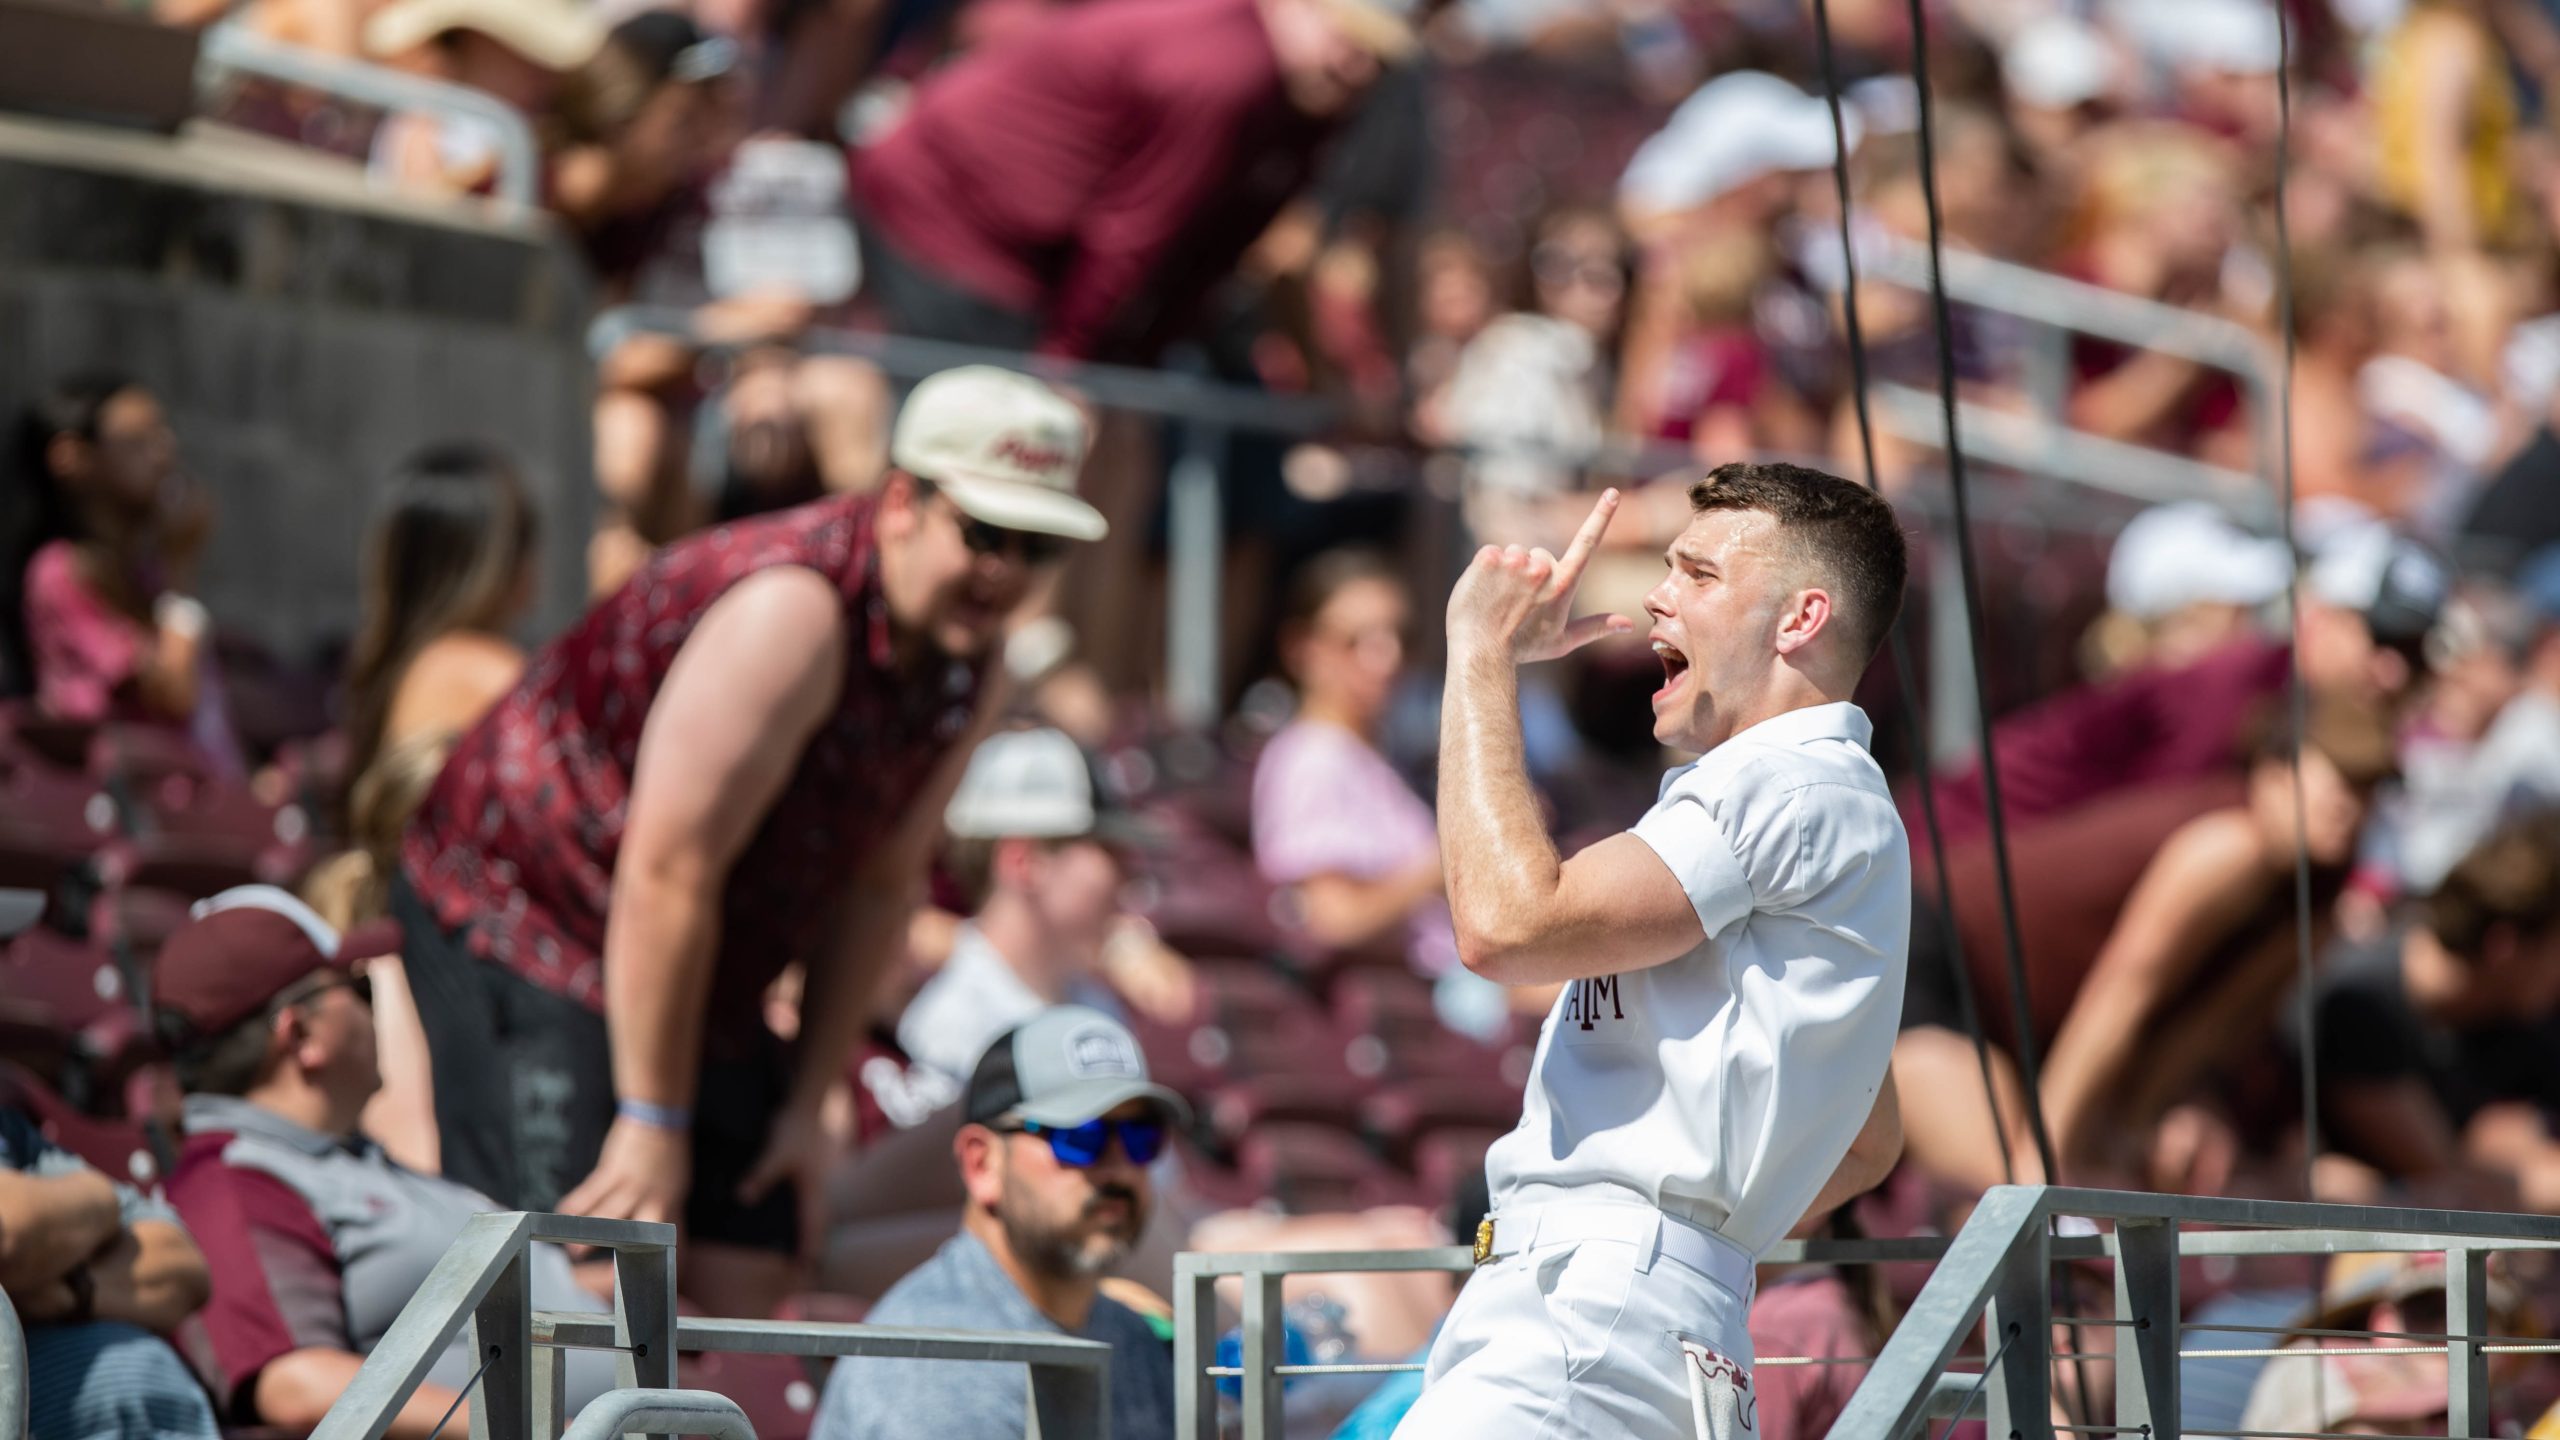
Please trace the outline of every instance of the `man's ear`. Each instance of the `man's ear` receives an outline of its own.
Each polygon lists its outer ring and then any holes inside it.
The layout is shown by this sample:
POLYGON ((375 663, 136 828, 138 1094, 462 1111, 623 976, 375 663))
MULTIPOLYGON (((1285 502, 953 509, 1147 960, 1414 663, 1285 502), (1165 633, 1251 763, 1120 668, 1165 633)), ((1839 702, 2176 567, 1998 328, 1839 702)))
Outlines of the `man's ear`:
POLYGON ((954 1135, 953 1150, 964 1189, 972 1206, 992 1212, 1000 1200, 1002 1187, 1003 1137, 983 1125, 963 1124, 954 1135))
POLYGON ((1809 588, 1794 592, 1788 599, 1776 635, 1776 650, 1783 655, 1796 655, 1827 630, 1832 618, 1832 600, 1826 589, 1809 588))
POLYGON ((877 525, 890 536, 903 537, 915 528, 920 497, 915 478, 907 472, 892 468, 885 474, 879 493, 877 525))

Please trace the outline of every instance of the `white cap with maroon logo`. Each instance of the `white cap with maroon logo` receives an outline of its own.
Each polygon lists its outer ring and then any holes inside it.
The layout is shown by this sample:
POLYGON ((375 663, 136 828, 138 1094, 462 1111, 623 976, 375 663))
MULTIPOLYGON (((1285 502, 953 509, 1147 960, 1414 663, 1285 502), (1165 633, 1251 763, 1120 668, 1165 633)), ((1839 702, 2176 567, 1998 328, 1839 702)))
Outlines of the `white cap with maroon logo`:
POLYGON ((1000 528, 1095 542, 1108 533, 1104 516, 1075 492, 1090 439, 1084 415, 1052 388, 1031 377, 992 366, 967 366, 934 374, 917 385, 901 409, 891 440, 892 464, 938 487, 965 515, 1000 528))

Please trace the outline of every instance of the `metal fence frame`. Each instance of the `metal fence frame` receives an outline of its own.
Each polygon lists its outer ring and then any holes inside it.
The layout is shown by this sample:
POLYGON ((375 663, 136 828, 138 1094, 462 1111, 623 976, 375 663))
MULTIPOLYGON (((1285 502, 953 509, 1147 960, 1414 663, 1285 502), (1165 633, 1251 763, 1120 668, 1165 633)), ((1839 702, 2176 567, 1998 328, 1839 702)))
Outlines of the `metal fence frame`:
POLYGON ((529 120, 512 106, 485 92, 269 39, 233 18, 209 26, 201 35, 196 82, 199 95, 215 91, 233 74, 251 75, 343 98, 383 111, 418 111, 468 119, 489 128, 499 154, 493 192, 498 203, 520 212, 530 211, 538 200, 541 175, 540 155, 529 120))
MULTIPOLYGON (((312 1433, 312 1440, 379 1440, 441 1354, 466 1327, 482 1362, 470 1411, 471 1440, 552 1440, 563 1435, 564 1349, 610 1349, 616 1356, 617 1388, 586 1407, 572 1433, 583 1438, 621 1432, 625 1421, 663 1433, 753 1438, 743 1416, 714 1396, 674 1389, 679 1351, 1015 1362, 1029 1366, 1031 1403, 1047 1440, 1099 1440, 1109 1432, 1108 1345, 1060 1336, 996 1331, 967 1332, 805 1322, 677 1319, 674 1227, 668 1224, 500 1211, 472 1218, 312 1433), (590 1246, 611 1251, 616 1274, 611 1316, 533 1310, 528 1256, 537 1241, 590 1246)), ((0 1362, 0 1400, 6 1397, 7 1371, 0 1362)))
MULTIPOLYGON (((1930 1420, 1985 1410, 1990 1435, 2050 1440, 2052 1263, 2110 1259, 2116 1269, 2112 1316, 2080 1324, 2115 1330, 2115 1429, 2130 1436, 2179 1434, 2179 1259, 2206 1256, 2320 1255, 2356 1252, 2441 1252, 2446 1258, 2451 1434, 2487 1434, 2489 1356, 2511 1348, 2488 1335, 2486 1258, 2496 1251, 2560 1248, 2560 1217, 2194 1197, 2032 1186, 1990 1189, 1956 1238, 1785 1241, 1763 1264, 1936 1262, 1931 1275, 1828 1434, 1831 1440, 1902 1440, 1930 1420), (1987 1338, 1988 1375, 1949 1370, 1979 1323, 2019 1348, 2011 1354, 1987 1338), (2115 1222, 2108 1233, 2057 1236, 2054 1222, 2062 1217, 2115 1222)), ((1184 1254, 1176 1258, 1176 1440, 1213 1440, 1218 1433, 1217 1378, 1241 1376, 1243 1440, 1275 1440, 1281 1432, 1281 1382, 1294 1375, 1411 1371, 1414 1364, 1293 1365, 1283 1364, 1282 1281, 1291 1275, 1470 1270, 1470 1251, 1454 1246, 1419 1250, 1184 1254), (1221 1321, 1215 1286, 1225 1278, 1243 1281, 1240 1364, 1212 1366, 1221 1321)))
POLYGON ((0 1290, 0 1427, 6 1427, 1 1433, 14 1437, 27 1435, 31 1399, 30 1362, 25 1334, 19 1317, 5 1290, 0 1290))

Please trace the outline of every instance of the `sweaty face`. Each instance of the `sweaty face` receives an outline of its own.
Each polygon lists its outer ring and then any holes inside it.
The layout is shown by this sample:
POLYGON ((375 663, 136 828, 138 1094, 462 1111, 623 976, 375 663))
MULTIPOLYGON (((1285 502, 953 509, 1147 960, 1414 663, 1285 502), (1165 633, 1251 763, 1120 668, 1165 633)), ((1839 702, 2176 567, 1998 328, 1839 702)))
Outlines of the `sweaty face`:
POLYGON ((1362 579, 1343 586, 1323 605, 1296 644, 1293 662, 1300 685, 1309 696, 1322 698, 1331 708, 1374 720, 1385 713, 1401 671, 1410 610, 1401 589, 1382 581, 1362 579))
POLYGON ((1329 116, 1341 113, 1366 92, 1380 72, 1377 56, 1355 39, 1329 7, 1328 0, 1267 0, 1263 13, 1288 94, 1295 107, 1311 116, 1329 116))
POLYGON ((937 493, 919 494, 904 479, 905 503, 883 503, 882 544, 898 546, 898 561, 882 580, 892 619, 905 629, 924 637, 937 651, 958 659, 976 659, 991 653, 1011 616, 1024 604, 1043 567, 1033 565, 1018 546, 986 553, 972 547, 965 517, 948 498, 937 493))
POLYGON ((1736 708, 1751 701, 1770 670, 1781 622, 1800 587, 1778 544, 1777 522, 1763 512, 1743 510, 1699 514, 1668 549, 1666 577, 1645 598, 1644 609, 1652 624, 1647 636, 1663 667, 1663 682, 1652 697, 1655 738, 1666 745, 1702 754, 1737 730, 1736 708))
MULTIPOLYGON (((1097 1164, 1082 1168, 1059 1164, 1044 1137, 1015 1133, 1002 1135, 1002 1191, 997 1214, 1013 1254, 1029 1268, 1045 1274, 1091 1278, 1104 1273, 1129 1253, 1143 1231, 1150 1211, 1151 1189, 1146 1171, 1130 1162, 1116 1135, 1097 1164)), ((1133 1102, 1112 1112, 1109 1119, 1136 1119, 1147 1113, 1143 1103, 1133 1102)))
POLYGON ((1096 960, 1120 911, 1121 865, 1107 846, 1088 839, 1066 842, 1034 860, 1030 883, 1034 907, 1045 930, 1086 960, 1096 960))

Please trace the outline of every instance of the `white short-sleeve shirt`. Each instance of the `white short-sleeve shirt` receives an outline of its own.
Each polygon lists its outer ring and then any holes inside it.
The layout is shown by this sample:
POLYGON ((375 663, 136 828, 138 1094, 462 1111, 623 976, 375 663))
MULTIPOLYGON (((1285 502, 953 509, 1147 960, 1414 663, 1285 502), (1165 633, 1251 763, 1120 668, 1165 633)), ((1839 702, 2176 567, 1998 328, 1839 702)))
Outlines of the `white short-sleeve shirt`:
POLYGON ((1495 1208, 1592 1199, 1638 1200, 1714 1230, 1758 1255, 1786 1236, 1842 1159, 1868 1116, 1888 1065, 1901 1007, 1910 917, 1908 844, 1882 772, 1866 749, 1871 723, 1853 704, 1837 703, 1794 710, 1742 731, 1692 765, 1666 774, 1657 804, 1632 829, 1682 882, 1707 938, 1694 952, 1668 964, 1610 975, 1607 957, 1593 956, 1596 978, 1566 985, 1542 1030, 1520 1125, 1492 1148, 1487 1161, 1495 1208))

